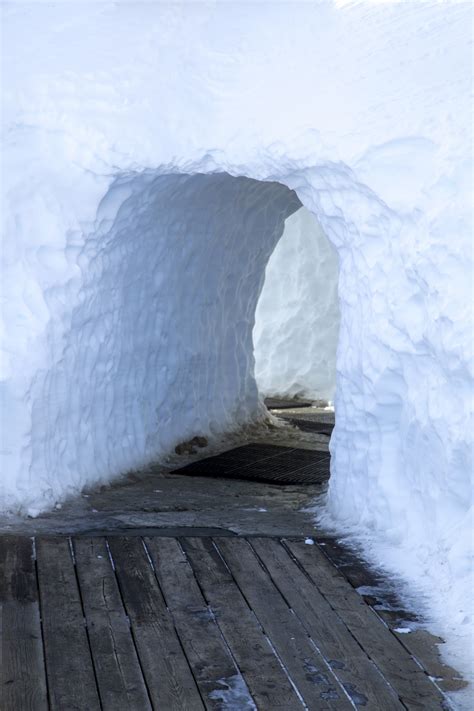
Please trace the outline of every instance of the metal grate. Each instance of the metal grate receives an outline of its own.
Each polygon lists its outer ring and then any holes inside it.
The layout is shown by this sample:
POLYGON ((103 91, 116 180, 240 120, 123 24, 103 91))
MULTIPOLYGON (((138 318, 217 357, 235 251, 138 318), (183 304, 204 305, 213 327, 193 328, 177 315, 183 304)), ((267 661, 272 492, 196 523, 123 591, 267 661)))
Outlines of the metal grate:
POLYGON ((329 453, 315 450, 297 449, 275 445, 255 444, 250 444, 195 462, 175 471, 174 473, 198 476, 245 479, 276 484, 323 484, 329 477, 329 469, 330 457, 329 453))

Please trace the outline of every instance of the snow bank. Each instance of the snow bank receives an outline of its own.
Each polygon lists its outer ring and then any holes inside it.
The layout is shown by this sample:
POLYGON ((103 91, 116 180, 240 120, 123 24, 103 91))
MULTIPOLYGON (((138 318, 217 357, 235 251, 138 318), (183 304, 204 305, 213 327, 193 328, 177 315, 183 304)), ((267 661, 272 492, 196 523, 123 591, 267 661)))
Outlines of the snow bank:
MULTIPOLYGON (((19 412, 14 422, 25 442, 19 474, 4 478, 8 506, 33 513, 82 488, 147 464, 198 434, 207 436, 238 427, 256 416, 257 391, 253 374, 252 326, 265 265, 283 231, 285 218, 301 205, 295 193, 279 183, 258 181, 221 174, 178 175, 143 172, 116 178, 99 204, 93 226, 85 233, 83 246, 75 253, 76 267, 81 274, 79 287, 72 278, 54 299, 55 289, 48 285, 43 299, 34 279, 47 282, 50 272, 43 259, 44 245, 32 250, 29 273, 22 277, 23 284, 33 284, 43 310, 30 318, 34 329, 44 312, 46 369, 32 376, 31 369, 40 367, 42 353, 27 352, 21 370, 11 363, 11 403, 19 412), (28 388, 27 401, 30 406, 22 412, 23 388, 28 388), (255 233, 259 238, 257 250, 254 243, 255 233)), ((7 461, 4 471, 15 474, 14 463, 7 461)))
POLYGON ((301 203, 314 215, 339 254, 340 337, 337 357, 336 426, 331 444, 333 459, 328 511, 341 523, 367 531, 406 555, 396 565, 423 586, 440 621, 442 595, 457 635, 468 618, 471 484, 470 479, 471 297, 471 238, 470 3, 318 4, 84 3, 5 5, 2 223, 2 508, 36 512, 92 481, 104 481, 126 469, 165 454, 178 437, 228 427, 261 414, 253 376, 252 329, 266 262, 287 217, 301 203), (225 174, 270 182, 270 186, 226 178, 225 174))
POLYGON ((337 254, 311 213, 303 207, 286 220, 283 234, 269 260, 266 268, 264 285, 257 305, 253 337, 254 341, 255 375, 259 391, 265 395, 299 396, 333 401, 336 382, 336 355, 339 327, 339 311, 337 291, 339 268, 337 254))

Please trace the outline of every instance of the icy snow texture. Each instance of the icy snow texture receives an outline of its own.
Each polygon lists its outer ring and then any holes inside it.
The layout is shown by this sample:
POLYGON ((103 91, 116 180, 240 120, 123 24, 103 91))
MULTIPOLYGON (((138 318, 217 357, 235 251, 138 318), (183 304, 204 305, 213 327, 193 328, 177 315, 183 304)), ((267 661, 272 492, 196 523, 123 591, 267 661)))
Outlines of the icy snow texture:
POLYGON ((339 310, 337 294, 338 274, 338 264, 337 253, 323 232, 312 214, 304 207, 286 220, 283 234, 269 260, 266 268, 264 285, 256 309, 254 335, 255 375, 259 391, 265 395, 302 396, 318 399, 334 400, 336 374, 336 355, 339 327, 339 310))
POLYGON ((157 175, 144 173, 117 178, 99 205, 93 230, 88 233, 76 261, 83 272, 81 287, 65 314, 59 312, 46 329, 47 339, 58 348, 51 352, 48 370, 30 385, 31 415, 30 433, 31 460, 12 487, 13 504, 26 506, 30 512, 84 486, 144 465, 195 435, 230 430, 254 417, 257 391, 253 375, 252 326, 265 265, 283 231, 285 218, 301 205, 294 192, 277 183, 218 175, 157 175))
POLYGON ((191 434, 227 428, 261 413, 252 371, 251 335, 264 266, 293 200, 277 186, 231 187, 229 175, 282 183, 297 194, 338 251, 341 324, 337 359, 336 424, 331 444, 333 454, 328 509, 341 523, 372 532, 394 552, 393 567, 425 589, 442 634, 460 633, 469 617, 470 512, 471 265, 471 210, 470 3, 339 3, 40 3, 3 5, 3 88, 2 415, 2 507, 35 512, 92 481, 105 481, 120 471, 165 454, 172 443, 191 434), (180 184, 177 174, 217 174, 215 192, 198 176, 180 184))

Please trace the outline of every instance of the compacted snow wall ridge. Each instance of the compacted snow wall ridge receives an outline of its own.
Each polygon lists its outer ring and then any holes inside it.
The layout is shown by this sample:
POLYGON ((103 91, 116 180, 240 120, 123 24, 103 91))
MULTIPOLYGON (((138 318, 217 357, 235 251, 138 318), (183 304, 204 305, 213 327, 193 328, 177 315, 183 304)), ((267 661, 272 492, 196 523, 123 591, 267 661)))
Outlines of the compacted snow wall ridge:
POLYGON ((252 328, 265 265, 281 233, 285 218, 302 204, 313 214, 338 253, 340 319, 331 478, 326 514, 386 546, 382 559, 425 595, 442 636, 468 638, 471 550, 471 229, 471 3, 325 3, 37 3, 4 5, 3 61, 2 210, 2 509, 35 513, 89 483, 109 480, 123 470, 166 454, 178 438, 232 427, 263 414, 253 376, 252 328))
POLYGON ((222 175, 159 175, 147 172, 138 175, 128 174, 114 181, 98 208, 95 222, 77 258, 83 276, 81 287, 62 320, 61 333, 53 334, 54 322, 45 329, 48 340, 56 346, 48 355, 48 368, 31 382, 28 394, 30 422, 25 422, 25 447, 20 476, 7 478, 4 487, 11 507, 34 512, 84 487, 145 465, 174 449, 175 445, 196 435, 210 435, 232 429, 256 417, 257 390, 253 376, 252 330, 256 305, 263 280, 265 266, 283 230, 285 218, 302 205, 294 192, 281 184, 222 175))
POLYGON ((257 305, 254 333, 255 376, 259 390, 263 395, 300 396, 333 401, 334 397, 336 376, 336 355, 339 327, 339 310, 337 290, 339 269, 337 253, 312 214, 304 207, 286 220, 283 234, 270 258, 266 268, 264 285, 257 305))

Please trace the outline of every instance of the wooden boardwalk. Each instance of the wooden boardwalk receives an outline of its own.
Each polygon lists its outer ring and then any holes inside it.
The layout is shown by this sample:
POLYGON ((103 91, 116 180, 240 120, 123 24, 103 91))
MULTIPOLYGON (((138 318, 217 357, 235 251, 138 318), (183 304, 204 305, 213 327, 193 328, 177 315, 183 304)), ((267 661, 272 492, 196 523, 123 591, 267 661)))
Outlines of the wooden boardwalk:
POLYGON ((0 590, 2 637, 0 704, 1 711, 144 711, 251 710, 343 709, 359 708, 371 711, 446 709, 443 695, 403 645, 324 554, 321 546, 298 539, 243 537, 145 537, 137 536, 90 536, 0 537, 0 590))

